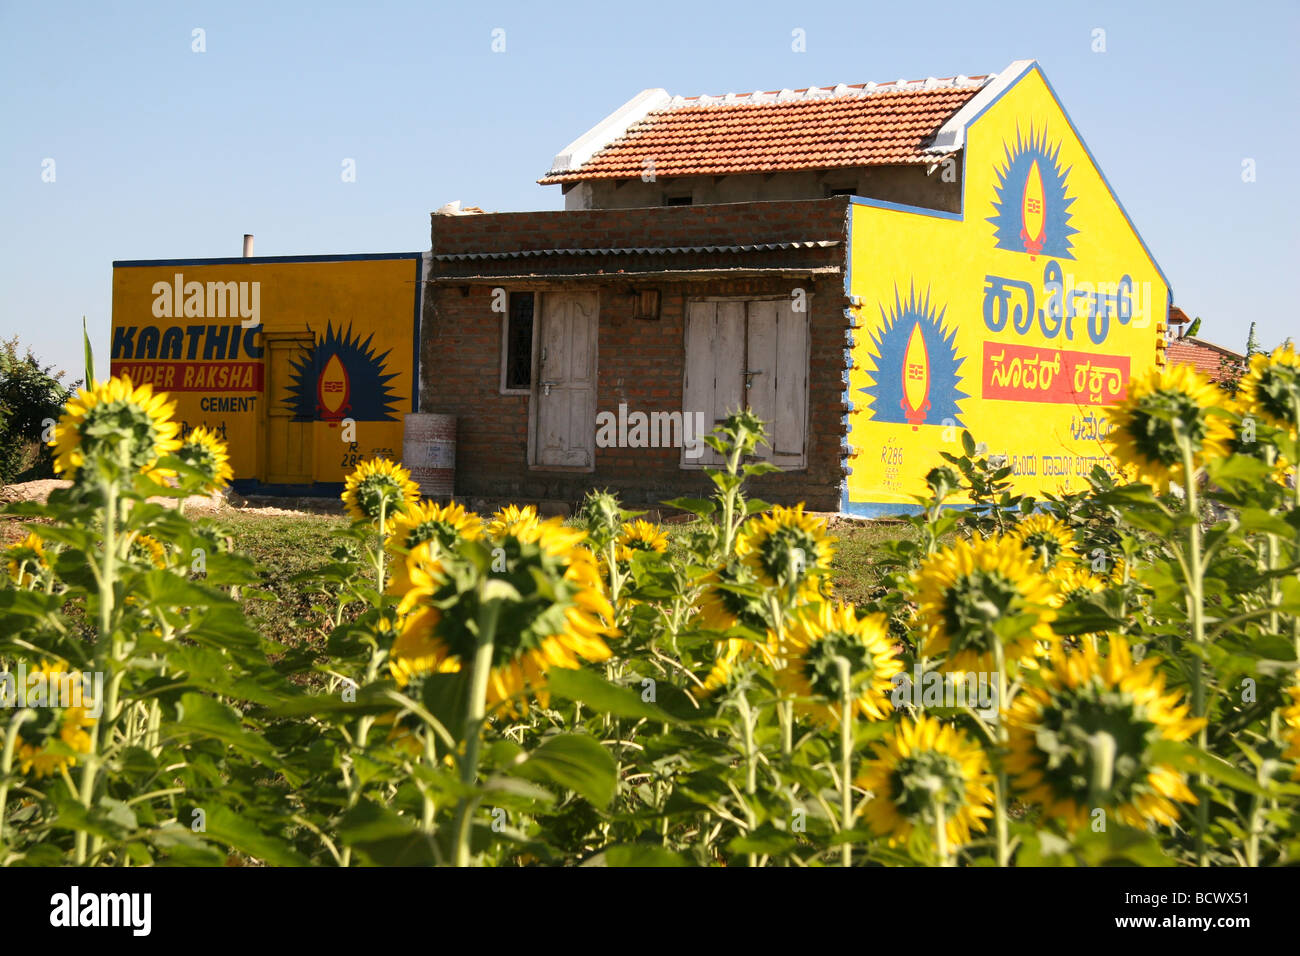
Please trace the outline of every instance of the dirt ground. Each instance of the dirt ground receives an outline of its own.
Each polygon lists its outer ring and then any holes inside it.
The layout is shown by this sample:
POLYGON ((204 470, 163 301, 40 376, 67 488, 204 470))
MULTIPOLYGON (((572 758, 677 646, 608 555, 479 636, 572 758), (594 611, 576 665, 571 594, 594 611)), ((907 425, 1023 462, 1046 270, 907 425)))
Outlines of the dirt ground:
MULTIPOLYGON (((293 516, 309 513, 336 513, 342 510, 342 503, 324 499, 285 499, 273 505, 266 503, 267 499, 245 498, 231 491, 203 496, 195 495, 185 498, 183 504, 185 515, 192 517, 210 517, 237 512, 242 515, 293 516)), ((27 482, 0 486, 0 507, 13 503, 24 502, 44 503, 54 489, 69 487, 71 482, 62 480, 42 479, 27 482)), ((9 543, 22 535, 18 522, 12 520, 6 521, 0 520, 0 545, 9 543)), ((173 507, 178 507, 178 499, 156 498, 150 500, 173 507)))

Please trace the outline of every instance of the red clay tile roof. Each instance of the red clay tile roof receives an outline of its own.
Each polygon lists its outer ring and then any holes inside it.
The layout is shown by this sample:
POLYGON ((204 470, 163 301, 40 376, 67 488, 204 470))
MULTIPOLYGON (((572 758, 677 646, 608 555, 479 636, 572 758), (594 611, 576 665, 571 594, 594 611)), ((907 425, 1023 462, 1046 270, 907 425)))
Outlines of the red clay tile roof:
POLYGON ((1238 364, 1244 364, 1244 356, 1226 348, 1194 338, 1173 338, 1169 342, 1165 351, 1169 363, 1191 366, 1216 382, 1225 377, 1221 362, 1225 360, 1238 364))
POLYGON ((943 123, 978 93, 986 77, 962 78, 958 81, 934 81, 876 89, 874 84, 717 98, 676 98, 670 107, 652 112, 575 169, 553 171, 538 181, 543 184, 640 177, 651 159, 656 177, 669 177, 825 169, 866 166, 934 163, 937 156, 923 151, 943 123))

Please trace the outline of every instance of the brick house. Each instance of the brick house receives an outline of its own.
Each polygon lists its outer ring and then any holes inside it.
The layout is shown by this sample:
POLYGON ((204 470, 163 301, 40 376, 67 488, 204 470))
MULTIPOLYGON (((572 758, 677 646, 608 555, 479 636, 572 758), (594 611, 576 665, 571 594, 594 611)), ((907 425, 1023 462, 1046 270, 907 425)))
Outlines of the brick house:
MULTIPOLYGON (((457 417, 456 493, 489 500, 578 499, 590 487, 610 487, 636 506, 710 490, 700 467, 713 461, 662 434, 637 433, 630 416, 703 418, 705 429, 744 401, 770 424, 774 443, 760 454, 783 469, 754 483, 763 499, 867 515, 907 510, 917 481, 962 428, 996 423, 979 435, 1039 476, 1038 447, 1020 448, 1017 419, 1050 429, 1042 447, 1070 444, 1067 412, 1114 399, 1130 372, 1155 360, 1155 315, 1163 322, 1169 298, 1166 284, 1033 61, 1019 61, 998 74, 710 97, 674 97, 660 89, 641 93, 563 150, 539 183, 562 186, 566 209, 552 212, 433 214, 420 336, 420 411, 457 417), (1023 306, 1035 333, 1032 284, 1006 274, 1054 257, 1079 270, 1102 258, 1119 290, 1054 321, 1041 321, 1050 351, 1021 327, 1023 306), (1019 394, 1021 371, 1041 362, 1061 373, 1049 394, 1019 394), (1013 192, 1017 202, 1009 242, 985 223, 1013 192), (1112 330, 1110 355, 1060 349, 1064 339, 1104 344, 1112 330), (1146 322, 1129 321, 1137 284, 1146 287, 1146 322), (1000 162, 1008 165, 996 190, 985 187, 1000 162), (618 442, 600 424, 618 417, 618 442)), ((1076 447, 1059 482, 1086 472, 1097 459, 1093 449, 1076 447)))

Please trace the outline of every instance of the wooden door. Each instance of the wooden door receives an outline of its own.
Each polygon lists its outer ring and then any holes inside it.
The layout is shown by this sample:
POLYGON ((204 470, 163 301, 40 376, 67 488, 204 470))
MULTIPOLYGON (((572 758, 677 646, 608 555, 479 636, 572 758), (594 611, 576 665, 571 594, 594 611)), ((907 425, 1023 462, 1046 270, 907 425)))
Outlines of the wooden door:
POLYGON ((746 369, 748 406, 767 424, 768 445, 759 445, 757 456, 783 467, 803 467, 807 411, 808 335, 807 312, 794 312, 790 299, 752 302, 748 304, 746 347, 747 363, 746 369))
MULTIPOLYGON (((686 337, 683 418, 702 412, 704 417, 704 433, 707 434, 729 414, 745 406, 744 376, 746 305, 743 301, 696 301, 688 303, 686 337)), ((682 461, 689 464, 720 465, 721 457, 706 445, 702 456, 688 459, 684 448, 682 461)))
POLYGON ((266 342, 266 444, 267 482, 279 484, 305 484, 313 481, 312 419, 301 418, 291 388, 293 377, 293 361, 302 362, 311 344, 310 340, 272 339, 266 342))
MULTIPOLYGON (((790 300, 706 300, 687 303, 683 414, 704 411, 706 432, 740 407, 748 407, 767 424, 767 436, 772 445, 759 446, 758 456, 786 468, 804 467, 807 413, 808 337, 807 312, 794 312, 790 300)), ((721 457, 708 448, 701 458, 689 459, 683 454, 682 464, 720 465, 721 457)))
POLYGON ((540 467, 588 469, 594 467, 598 300, 597 293, 543 293, 538 360, 538 379, 534 395, 535 413, 534 464, 540 467))

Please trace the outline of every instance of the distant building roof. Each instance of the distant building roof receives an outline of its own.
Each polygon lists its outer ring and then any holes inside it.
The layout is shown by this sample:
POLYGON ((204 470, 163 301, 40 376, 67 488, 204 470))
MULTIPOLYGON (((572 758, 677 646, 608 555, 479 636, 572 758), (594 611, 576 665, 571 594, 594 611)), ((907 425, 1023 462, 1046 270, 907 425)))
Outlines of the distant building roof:
POLYGON ((1171 363, 1191 366, 1216 382, 1225 378, 1224 363, 1244 367, 1245 359, 1243 354, 1219 345, 1195 337, 1171 338, 1166 349, 1167 360, 1171 363))
POLYGON ((664 90, 645 90, 558 155, 541 184, 636 178, 651 170, 656 177, 744 174, 892 165, 931 164, 960 148, 960 140, 937 152, 932 147, 941 127, 999 75, 995 74, 879 84, 872 83, 714 96, 672 97, 664 90))

